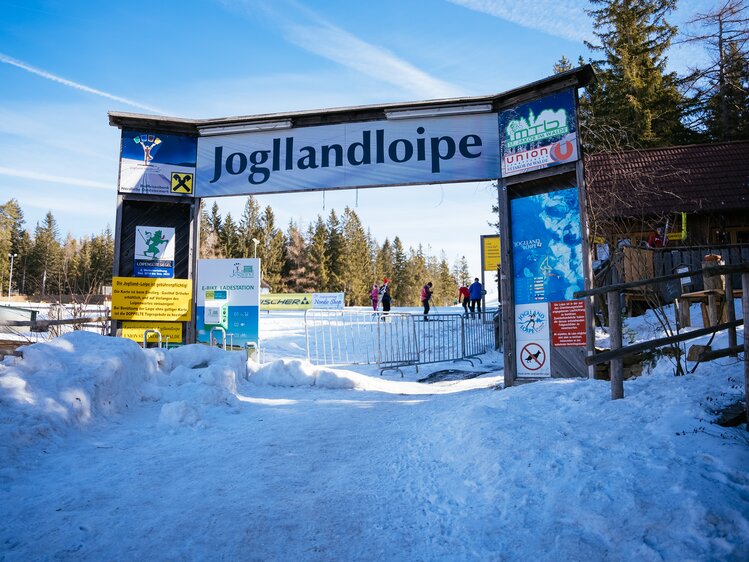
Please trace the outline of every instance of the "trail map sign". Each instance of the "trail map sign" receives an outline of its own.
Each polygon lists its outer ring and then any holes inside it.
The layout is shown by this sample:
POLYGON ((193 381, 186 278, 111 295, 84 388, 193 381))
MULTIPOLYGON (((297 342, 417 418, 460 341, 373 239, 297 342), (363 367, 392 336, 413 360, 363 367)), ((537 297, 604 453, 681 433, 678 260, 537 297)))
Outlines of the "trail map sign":
POLYGON ((587 246, 587 228, 581 203, 585 200, 582 169, 579 160, 575 89, 567 89, 518 104, 501 112, 499 118, 502 168, 500 198, 502 236, 510 242, 502 248, 503 260, 508 259, 509 267, 503 267, 503 285, 503 305, 506 311, 513 310, 512 323, 505 326, 506 364, 505 383, 510 385, 515 377, 583 376, 586 370, 584 355, 589 344, 586 302, 573 300, 573 293, 588 288, 591 274, 587 246))

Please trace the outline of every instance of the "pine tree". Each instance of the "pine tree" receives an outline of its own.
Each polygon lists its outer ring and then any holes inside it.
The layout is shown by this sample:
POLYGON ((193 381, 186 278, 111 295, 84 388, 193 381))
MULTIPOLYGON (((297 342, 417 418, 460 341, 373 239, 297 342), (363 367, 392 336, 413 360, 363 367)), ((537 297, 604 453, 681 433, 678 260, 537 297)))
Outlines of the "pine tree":
POLYGON ((56 221, 51 211, 46 214, 42 223, 37 223, 30 255, 28 267, 29 282, 32 286, 32 292, 45 297, 50 292, 58 295, 63 292, 59 283, 61 274, 62 256, 61 246, 58 239, 59 233, 56 221))
POLYGON ((344 246, 344 241, 340 223, 334 209, 331 209, 327 222, 326 228, 327 232, 326 251, 328 270, 328 291, 333 292, 340 292, 344 290, 345 283, 344 274, 344 258, 343 254, 344 246))
POLYGON ((693 105, 692 124, 695 128, 705 131, 710 140, 720 141, 749 139, 749 7, 744 0, 727 0, 710 12, 697 14, 688 24, 698 26, 699 32, 686 34, 685 42, 703 45, 711 58, 706 66, 693 69, 687 79, 693 105))
POLYGON ((328 232, 322 217, 318 215, 314 228, 310 225, 307 235, 308 241, 308 257, 310 272, 310 279, 311 287, 317 292, 326 292, 330 290, 329 286, 328 261, 326 254, 326 241, 328 237, 328 232))
POLYGON ((82 259, 82 244, 69 233, 66 238, 62 246, 60 267, 58 278, 58 294, 80 294, 81 290, 80 281, 84 274, 85 264, 82 259))
POLYGON ((282 278, 285 256, 285 238, 283 232, 278 229, 275 224, 275 216, 271 207, 267 205, 260 219, 260 223, 258 255, 261 259, 261 267, 263 278, 272 288, 273 291, 282 292, 283 290, 282 278))
POLYGON ((390 279, 394 279, 394 263, 395 259, 393 246, 387 238, 386 238, 382 246, 378 250, 376 256, 376 270, 378 274, 378 279, 382 279, 386 278, 390 279))
POLYGON ((24 219, 22 211, 16 199, 11 199, 0 207, 0 277, 3 281, 0 285, 0 292, 7 295, 8 283, 11 282, 10 275, 10 254, 15 254, 13 261, 13 272, 15 281, 14 286, 19 286, 18 279, 18 259, 23 257, 21 253, 20 242, 22 236, 24 219))
POLYGON ((558 74, 572 70, 572 65, 568 59, 563 55, 560 60, 553 65, 553 73, 558 74))
POLYGON ((442 304, 447 306, 451 305, 456 301, 458 293, 458 284, 456 279, 450 271, 449 264, 446 256, 443 251, 438 264, 436 277, 440 289, 439 294, 442 304))
POLYGON ((253 239, 258 239, 261 235, 261 224, 260 209, 259 205, 254 197, 251 194, 246 201, 242 216, 239 223, 238 232, 240 239, 240 246, 242 249, 242 257, 254 257, 255 252, 253 239))
POLYGON ((283 270, 283 283, 290 292, 306 292, 314 289, 315 284, 312 277, 307 244, 300 230, 294 222, 290 221, 286 236, 287 242, 285 262, 283 270))
POLYGON ((242 251, 238 229, 230 213, 228 213, 219 232, 219 236, 218 236, 221 252, 226 258, 236 258, 241 257, 242 251))
POLYGON ((91 248, 89 268, 89 277, 86 281, 86 287, 91 287, 90 291, 98 293, 102 285, 110 285, 112 282, 112 277, 114 258, 114 241, 111 229, 108 227, 100 234, 91 237, 91 248))
POLYGON ((453 275, 456 280, 459 284, 459 286, 467 286, 471 283, 471 279, 470 274, 468 267, 468 263, 466 258, 464 255, 457 259, 453 269, 453 275))
POLYGON ((398 300, 399 306, 409 306, 409 293, 413 288, 411 287, 408 272, 408 262, 406 253, 399 237, 397 235, 393 241, 393 272, 392 274, 393 280, 391 284, 391 296, 394 301, 398 300))
POLYGON ((408 303, 406 306, 418 306, 420 303, 420 296, 421 288, 430 280, 433 284, 433 290, 440 289, 435 284, 437 280, 431 278, 427 268, 427 262, 421 243, 416 250, 409 248, 405 278, 407 295, 403 295, 401 290, 401 299, 408 303))
POLYGON ((366 305, 369 301, 369 294, 373 281, 373 266, 371 261, 367 237, 360 220, 355 211, 346 206, 344 211, 342 224, 343 240, 343 269, 344 291, 346 295, 346 300, 349 305, 366 305))
POLYGON ((213 233, 218 234, 222 226, 222 221, 218 204, 215 201, 212 206, 211 213, 209 219, 209 224, 210 228, 213 233))
POLYGON ((677 30, 664 19, 674 9, 676 0, 590 0, 597 8, 588 12, 594 19, 594 32, 600 43, 596 45, 585 43, 592 50, 602 53, 603 58, 594 62, 599 80, 588 89, 590 107, 585 129, 587 133, 585 140, 589 147, 594 149, 610 149, 614 147, 650 147, 677 144, 689 136, 681 121, 684 101, 678 90, 676 74, 666 72, 666 53, 677 30))
POLYGON ((204 202, 202 199, 201 204, 201 217, 199 257, 204 259, 224 257, 222 246, 219 236, 222 227, 221 218, 218 206, 214 201, 210 215, 204 207, 204 202))

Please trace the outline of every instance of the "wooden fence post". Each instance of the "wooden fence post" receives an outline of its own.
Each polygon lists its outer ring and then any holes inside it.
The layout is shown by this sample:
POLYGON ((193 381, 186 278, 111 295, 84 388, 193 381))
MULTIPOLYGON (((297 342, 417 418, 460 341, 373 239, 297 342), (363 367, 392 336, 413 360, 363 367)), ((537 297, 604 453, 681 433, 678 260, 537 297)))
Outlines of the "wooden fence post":
POLYGON ((742 287, 743 291, 742 300, 742 307, 744 323, 744 327, 743 331, 744 337, 744 374, 745 396, 745 405, 747 417, 747 429, 749 432, 749 330, 746 325, 749 321, 749 273, 742 273, 742 287))
MULTIPOLYGON (((622 345, 622 323, 619 291, 611 291, 607 293, 607 300, 609 316, 609 326, 610 348, 612 352, 621 349, 622 345)), ((611 400, 621 399, 624 398, 623 378, 623 360, 620 356, 610 361, 611 400)))
MULTIPOLYGON (((726 306, 726 318, 727 322, 732 322, 736 320, 734 305, 733 290, 732 274, 726 274, 725 283, 725 289, 724 306, 726 306)), ((737 337, 736 328, 735 327, 728 329, 728 348, 734 348, 737 346, 737 337)))

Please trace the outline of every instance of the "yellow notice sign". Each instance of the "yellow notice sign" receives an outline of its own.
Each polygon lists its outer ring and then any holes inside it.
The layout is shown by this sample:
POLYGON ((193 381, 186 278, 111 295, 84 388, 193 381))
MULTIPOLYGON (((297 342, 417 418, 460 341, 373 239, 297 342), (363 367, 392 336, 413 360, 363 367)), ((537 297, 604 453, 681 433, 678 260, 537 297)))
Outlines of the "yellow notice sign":
POLYGON ((306 293, 295 294, 291 293, 277 294, 268 293, 260 296, 260 310, 302 310, 312 308, 312 294, 304 294, 306 293))
POLYGON ((192 287, 192 280, 156 278, 144 278, 114 277, 112 281, 112 318, 116 320, 148 320, 171 321, 191 321, 192 287))
POLYGON ((501 264, 500 247, 500 236, 483 235, 485 236, 481 236, 484 271, 496 271, 501 264))
MULTIPOLYGON (((122 322, 122 337, 142 343, 145 331, 156 329, 161 333, 162 339, 162 343, 166 344, 168 338, 169 343, 182 343, 183 339, 182 323, 176 322, 172 323, 166 322, 122 322)), ((158 342, 158 337, 156 333, 149 333, 147 342, 158 342)))

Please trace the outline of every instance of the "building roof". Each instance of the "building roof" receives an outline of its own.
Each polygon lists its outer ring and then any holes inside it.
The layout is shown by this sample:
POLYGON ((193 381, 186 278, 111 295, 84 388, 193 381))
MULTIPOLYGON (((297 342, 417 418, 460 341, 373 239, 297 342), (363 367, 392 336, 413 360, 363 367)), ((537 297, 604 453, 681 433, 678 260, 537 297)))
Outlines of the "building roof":
POLYGON ((121 128, 151 128, 162 132, 171 132, 195 135, 202 134, 201 130, 217 127, 248 125, 265 125, 283 120, 289 120, 289 126, 299 127, 354 122, 385 120, 389 112, 447 109, 454 106, 488 105, 495 111, 566 88, 582 88, 596 78, 593 68, 589 63, 580 67, 542 79, 502 93, 475 97, 463 97, 435 100, 384 104, 255 115, 251 115, 205 119, 190 119, 158 115, 147 115, 112 111, 108 112, 110 125, 121 128))
POLYGON ((591 197, 600 201, 607 199, 605 206, 615 209, 615 214, 622 216, 632 216, 676 212, 706 212, 749 209, 749 140, 710 144, 681 146, 596 154, 586 156, 586 184, 591 197))

